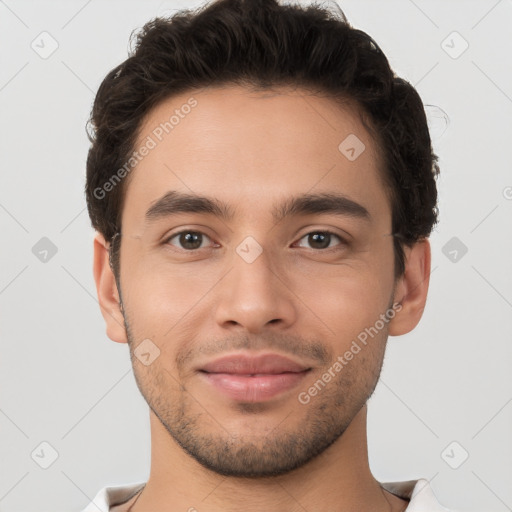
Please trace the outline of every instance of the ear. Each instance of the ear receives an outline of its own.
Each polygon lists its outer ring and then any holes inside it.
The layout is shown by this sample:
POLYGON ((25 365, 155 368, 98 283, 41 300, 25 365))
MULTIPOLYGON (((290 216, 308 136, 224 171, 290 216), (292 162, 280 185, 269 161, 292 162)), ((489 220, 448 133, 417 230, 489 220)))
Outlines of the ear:
POLYGON ((393 303, 401 303, 401 310, 396 309, 397 313, 389 323, 389 329, 388 334, 394 336, 406 334, 414 329, 421 319, 425 306, 427 295, 430 275, 431 261, 431 253, 430 244, 428 238, 415 243, 412 247, 404 246, 405 266, 405 271, 396 284, 393 303))
POLYGON ((127 338, 123 315, 121 309, 119 295, 114 275, 109 262, 109 247, 103 236, 98 232, 94 239, 94 257, 93 272, 101 311, 106 324, 106 332, 108 337, 115 342, 123 343, 127 343, 127 338))

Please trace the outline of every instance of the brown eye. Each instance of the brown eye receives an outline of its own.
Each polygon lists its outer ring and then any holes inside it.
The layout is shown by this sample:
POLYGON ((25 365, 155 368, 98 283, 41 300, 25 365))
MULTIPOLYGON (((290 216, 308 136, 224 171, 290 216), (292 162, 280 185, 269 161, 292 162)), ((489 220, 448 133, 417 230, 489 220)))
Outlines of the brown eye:
POLYGON ((168 238, 166 243, 168 243, 172 245, 188 251, 196 250, 202 248, 202 243, 206 237, 207 240, 210 238, 206 235, 200 232, 192 231, 183 231, 173 235, 169 238, 168 238), (179 245, 172 242, 173 239, 177 239, 179 245))
POLYGON ((320 250, 324 249, 331 248, 331 243, 333 239, 338 239, 342 243, 337 245, 344 245, 345 241, 338 235, 329 231, 316 231, 308 234, 301 238, 301 240, 306 239, 311 248, 320 250))

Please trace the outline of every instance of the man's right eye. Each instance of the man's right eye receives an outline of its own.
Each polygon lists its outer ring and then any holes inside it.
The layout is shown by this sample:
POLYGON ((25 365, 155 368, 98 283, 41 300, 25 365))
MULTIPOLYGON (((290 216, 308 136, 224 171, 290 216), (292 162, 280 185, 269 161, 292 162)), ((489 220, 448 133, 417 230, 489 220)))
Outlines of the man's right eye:
POLYGON ((204 239, 211 239, 206 235, 198 231, 187 230, 183 230, 168 237, 165 242, 166 243, 187 251, 191 251, 200 249, 204 248, 203 243, 204 239), (177 243, 171 242, 176 238, 177 243))

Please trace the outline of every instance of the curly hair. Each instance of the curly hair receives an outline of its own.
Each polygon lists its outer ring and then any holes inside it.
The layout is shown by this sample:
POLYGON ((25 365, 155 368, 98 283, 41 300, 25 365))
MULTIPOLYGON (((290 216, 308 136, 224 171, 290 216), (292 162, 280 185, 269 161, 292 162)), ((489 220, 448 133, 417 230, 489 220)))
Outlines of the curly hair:
POLYGON ((404 248, 429 236, 438 219, 436 178, 439 172, 437 157, 433 152, 424 107, 418 94, 410 83, 394 74, 384 53, 368 34, 351 26, 344 15, 313 4, 306 7, 280 4, 277 0, 217 0, 196 10, 179 11, 171 17, 158 17, 148 22, 135 36, 128 58, 108 73, 99 87, 88 124, 90 147, 87 160, 86 200, 92 225, 110 242, 114 274, 119 272, 119 244, 113 242, 121 229, 121 215, 126 179, 117 186, 103 187, 128 160, 133 151, 143 119, 160 102, 174 95, 205 86, 241 85, 264 89, 286 85, 322 92, 334 100, 351 101, 357 106, 363 122, 374 138, 384 166, 383 176, 391 206, 396 278, 405 271, 404 248))

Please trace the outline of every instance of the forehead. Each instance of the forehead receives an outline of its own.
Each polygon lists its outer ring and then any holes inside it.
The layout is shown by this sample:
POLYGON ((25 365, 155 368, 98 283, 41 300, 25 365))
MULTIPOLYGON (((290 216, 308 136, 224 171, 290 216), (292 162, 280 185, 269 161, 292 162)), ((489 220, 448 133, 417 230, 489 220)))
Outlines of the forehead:
POLYGON ((380 160, 375 142, 362 123, 357 107, 349 103, 340 105, 330 98, 284 87, 266 91, 256 91, 239 86, 195 90, 174 96, 160 103, 148 115, 140 127, 136 149, 145 145, 151 148, 135 167, 126 184, 123 217, 135 215, 131 210, 136 209, 139 216, 144 214, 143 209, 171 190, 217 197, 225 203, 235 203, 237 215, 250 215, 250 211, 265 209, 266 202, 274 205, 278 197, 314 192, 338 191, 366 203, 370 211, 386 206, 386 195, 380 167, 380 160))

